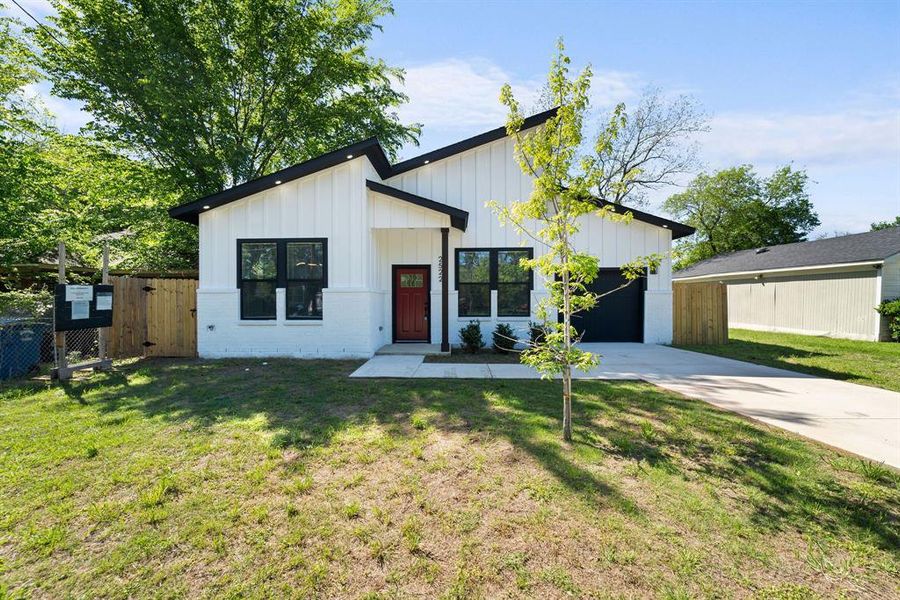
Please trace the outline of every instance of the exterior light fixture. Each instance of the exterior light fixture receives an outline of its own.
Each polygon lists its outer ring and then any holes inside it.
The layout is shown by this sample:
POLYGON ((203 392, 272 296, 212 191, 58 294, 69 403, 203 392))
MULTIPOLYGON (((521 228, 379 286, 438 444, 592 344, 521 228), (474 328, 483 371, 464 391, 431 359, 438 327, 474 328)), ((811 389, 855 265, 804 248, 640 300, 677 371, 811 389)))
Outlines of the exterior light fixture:
POLYGON ((205 205, 204 204, 203 209, 206 210, 210 209, 210 206, 209 205, 205 205))
POLYGON ((276 180, 275 183, 277 185, 281 184, 283 182, 280 180, 276 180))
POLYGON ((346 157, 348 160, 353 158, 353 155, 352 154, 348 154, 346 157))
POLYGON ((430 161, 428 160, 424 160, 424 164, 429 164, 430 161))
POLYGON ((668 228, 668 225, 664 224, 661 226, 664 228, 668 228))

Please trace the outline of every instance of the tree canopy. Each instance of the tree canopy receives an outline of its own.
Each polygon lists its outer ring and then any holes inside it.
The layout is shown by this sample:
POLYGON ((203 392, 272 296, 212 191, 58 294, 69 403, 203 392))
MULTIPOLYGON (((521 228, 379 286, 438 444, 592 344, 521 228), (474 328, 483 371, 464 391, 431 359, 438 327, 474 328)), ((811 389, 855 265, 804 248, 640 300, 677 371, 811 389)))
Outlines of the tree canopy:
POLYGON ((712 174, 701 174, 692 181, 684 192, 670 196, 664 204, 664 209, 698 230, 680 244, 677 269, 722 253, 764 246, 804 241, 808 233, 821 223, 809 199, 807 187, 808 177, 805 171, 785 166, 778 169, 769 177, 759 176, 749 164, 722 170, 712 174))
POLYGON ((71 260, 77 264, 99 266, 103 239, 109 241, 115 265, 122 268, 165 269, 195 267, 196 233, 193 228, 168 218, 166 210, 181 197, 170 178, 158 168, 128 156, 124 150, 89 136, 60 134, 54 126, 51 116, 36 99, 25 92, 26 86, 40 80, 40 72, 35 65, 36 58, 26 38, 22 36, 22 23, 0 15, 0 193, 0 266, 7 267, 18 263, 55 262, 57 241, 65 241, 71 260))
POLYGON ((889 228, 894 227, 900 227, 900 216, 898 216, 892 221, 888 220, 877 222, 871 224, 871 231, 878 231, 889 228))
POLYGON ((667 99, 658 89, 648 88, 634 108, 622 108, 625 117, 621 129, 611 141, 608 150, 595 156, 600 168, 595 176, 598 196, 613 203, 639 206, 646 203, 646 192, 676 185, 680 177, 697 172, 698 166, 696 136, 708 130, 706 115, 694 99, 685 95, 667 99))
POLYGON ((54 27, 33 30, 42 51, 42 66, 51 78, 55 95, 82 101, 94 118, 91 128, 101 139, 110 140, 157 162, 185 194, 205 195, 370 136, 377 136, 390 154, 403 144, 416 141, 419 127, 402 125, 393 110, 407 98, 393 88, 403 72, 367 55, 365 44, 378 26, 376 21, 393 10, 385 0, 149 0, 137 3, 124 0, 51 0, 58 14, 49 19, 54 27))
POLYGON ((169 207, 375 134, 390 153, 417 137, 419 127, 402 125, 393 110, 406 98, 394 89, 403 73, 367 55, 365 45, 378 26, 376 20, 392 11, 384 0, 153 0, 136 4, 125 0, 52 0, 57 12, 45 27, 25 28, 21 22, 0 14, 0 213, 0 266, 55 260, 56 241, 65 240, 70 260, 85 266, 98 266, 103 241, 109 242, 115 267, 157 270, 196 268, 197 229, 167 217, 169 207), (50 115, 26 88, 49 77, 56 95, 81 101, 94 120, 77 135, 60 134, 50 115))

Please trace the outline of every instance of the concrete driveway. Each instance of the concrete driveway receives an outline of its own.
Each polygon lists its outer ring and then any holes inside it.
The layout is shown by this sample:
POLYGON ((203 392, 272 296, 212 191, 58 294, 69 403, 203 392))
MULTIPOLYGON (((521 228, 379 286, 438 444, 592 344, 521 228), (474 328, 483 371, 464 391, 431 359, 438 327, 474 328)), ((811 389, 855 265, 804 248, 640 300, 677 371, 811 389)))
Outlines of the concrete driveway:
MULTIPOLYGON (((900 393, 787 371, 709 355, 649 344, 584 344, 584 348, 602 356, 600 365, 588 373, 578 373, 578 379, 642 379, 668 389, 857 454, 900 469, 900 393)), ((524 379, 537 377, 534 371, 524 365, 506 364, 478 365, 458 365, 439 363, 423 363, 421 356, 376 356, 358 370, 351 377, 480 378, 524 379)))

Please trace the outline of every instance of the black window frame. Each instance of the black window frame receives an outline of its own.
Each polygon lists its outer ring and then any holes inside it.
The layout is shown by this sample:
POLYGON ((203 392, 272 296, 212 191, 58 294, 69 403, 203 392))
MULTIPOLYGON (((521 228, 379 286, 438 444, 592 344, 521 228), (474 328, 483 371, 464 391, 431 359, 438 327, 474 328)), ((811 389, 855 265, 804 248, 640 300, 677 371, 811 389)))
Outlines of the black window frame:
POLYGON ((287 305, 288 287, 290 283, 312 283, 321 282, 321 289, 324 290, 327 286, 328 259, 327 238, 304 238, 302 239, 289 239, 284 241, 285 268, 284 273, 285 301, 286 305, 285 310, 285 319, 297 321, 312 320, 322 320, 324 315, 324 300, 322 308, 322 315, 318 316, 289 316, 287 309, 287 305), (294 243, 322 243, 322 278, 292 278, 288 277, 287 261, 287 246, 294 243))
MULTIPOLYGON (((285 289, 285 303, 288 280, 287 275, 287 243, 321 243, 323 247, 323 271, 321 280, 323 291, 328 285, 328 238, 241 238, 236 240, 236 281, 240 294, 240 320, 255 321, 270 321, 277 320, 277 288, 285 289), (243 286, 244 280, 242 276, 242 247, 243 243, 276 243, 276 276, 275 280, 276 300, 276 313, 274 317, 249 317, 244 315, 243 296, 243 286)), ((285 306, 285 320, 322 320, 324 316, 324 304, 323 306, 323 315, 308 317, 288 317, 285 306)), ((293 282, 302 281, 319 281, 319 279, 289 279, 293 282)), ((272 281, 270 278, 262 281, 272 281)))
POLYGON ((519 248, 499 248, 494 255, 497 279, 496 283, 497 297, 497 311, 498 317, 530 317, 531 313, 531 301, 530 294, 533 288, 533 269, 527 269, 527 279, 522 281, 508 282, 499 281, 499 255, 501 252, 506 253, 526 253, 528 260, 533 259, 533 248, 519 248), (528 301, 528 308, 524 314, 514 313, 505 313, 501 312, 501 304, 500 300, 501 286, 522 286, 527 285, 528 301))
MULTIPOLYGON (((458 293, 460 284, 459 277, 459 268, 460 252, 489 252, 489 290, 499 291, 499 285, 503 285, 499 281, 499 262, 498 257, 500 252, 526 252, 529 260, 534 258, 534 250, 530 247, 464 247, 454 249, 454 288, 458 293)), ((530 293, 534 288, 534 276, 533 269, 528 269, 529 308, 527 317, 531 316, 531 302, 530 293)), ((497 317, 525 318, 527 315, 517 315, 501 314, 498 302, 497 317)), ((492 317, 492 308, 487 314, 479 315, 458 315, 466 318, 473 317, 492 317)), ((519 286, 524 282, 514 284, 519 286)))

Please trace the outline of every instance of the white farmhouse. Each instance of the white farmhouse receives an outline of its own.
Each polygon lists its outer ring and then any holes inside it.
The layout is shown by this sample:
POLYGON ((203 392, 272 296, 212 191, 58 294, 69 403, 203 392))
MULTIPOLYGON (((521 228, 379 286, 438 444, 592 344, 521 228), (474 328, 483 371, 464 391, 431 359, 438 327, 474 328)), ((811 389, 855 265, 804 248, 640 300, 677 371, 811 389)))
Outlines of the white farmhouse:
MULTIPOLYGON (((387 344, 410 342, 437 344, 443 352, 458 341, 458 329, 472 320, 480 321, 486 340, 497 323, 508 323, 524 333, 545 290, 542 281, 519 267, 519 258, 542 251, 509 227, 502 227, 485 203, 490 200, 509 202, 527 198, 533 182, 516 166, 513 141, 502 127, 396 164, 390 164, 377 140, 369 139, 170 210, 171 217, 199 225, 200 250, 197 307, 198 351, 201 357, 251 356, 368 357, 387 344)), ((653 273, 606 299, 577 323, 586 341, 671 342, 672 330, 671 266, 668 259, 653 273)), ((577 241, 581 248, 600 256, 603 269, 595 285, 600 291, 620 284, 619 266, 639 256, 670 251, 672 240, 693 233, 691 227, 634 210, 631 224, 615 223, 593 216, 587 218, 577 241)), ((537 127, 555 114, 552 110, 527 118, 525 128, 537 127)))

